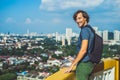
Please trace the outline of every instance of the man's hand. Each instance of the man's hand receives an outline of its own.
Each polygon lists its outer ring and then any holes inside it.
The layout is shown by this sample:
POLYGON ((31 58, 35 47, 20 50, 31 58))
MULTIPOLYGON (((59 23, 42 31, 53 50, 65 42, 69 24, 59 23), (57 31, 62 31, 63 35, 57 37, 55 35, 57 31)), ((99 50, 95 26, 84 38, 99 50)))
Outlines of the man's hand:
POLYGON ((67 67, 64 73, 70 73, 71 72, 73 67, 71 66, 69 67, 67 67))

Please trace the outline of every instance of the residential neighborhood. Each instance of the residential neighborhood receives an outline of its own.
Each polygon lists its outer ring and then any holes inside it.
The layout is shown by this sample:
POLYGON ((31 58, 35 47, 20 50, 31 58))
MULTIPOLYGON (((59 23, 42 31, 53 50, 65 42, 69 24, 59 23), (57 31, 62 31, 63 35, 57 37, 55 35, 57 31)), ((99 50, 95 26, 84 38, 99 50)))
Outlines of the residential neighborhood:
MULTIPOLYGON (((21 35, 17 34, 11 34, 9 33, 5 34, 1 33, 0 36, 0 80, 4 80, 6 78, 5 80, 9 80, 8 79, 8 75, 10 80, 44 80, 49 76, 60 70, 61 68, 66 67, 71 65, 71 63, 75 57, 75 56, 77 52, 76 50, 77 40, 79 36, 77 33, 72 32, 72 30, 70 29, 66 29, 66 34, 53 33, 51 34, 25 34, 21 35), (68 30, 70 31, 67 31, 68 30)), ((108 40, 104 40, 104 46, 102 58, 110 57, 119 56, 120 50, 120 44, 119 46, 120 40, 113 40, 112 38, 108 40), (106 43, 110 41, 111 41, 111 40, 115 42, 116 43, 112 44, 106 43)))
POLYGON ((11 72, 15 73, 17 80, 23 80, 25 77, 29 79, 30 78, 38 78, 38 80, 42 80, 59 70, 60 68, 64 66, 69 66, 64 64, 66 64, 70 63, 71 58, 75 58, 70 56, 69 57, 65 56, 62 55, 66 53, 62 50, 62 46, 59 41, 58 44, 54 39, 54 37, 50 38, 43 36, 38 39, 38 36, 35 37, 37 38, 29 38, 29 36, 17 36, 3 35, 5 36, 1 36, 0 41, 0 66, 1 74, 3 74, 5 70, 9 72, 11 72), (48 41, 50 42, 45 42, 48 41))

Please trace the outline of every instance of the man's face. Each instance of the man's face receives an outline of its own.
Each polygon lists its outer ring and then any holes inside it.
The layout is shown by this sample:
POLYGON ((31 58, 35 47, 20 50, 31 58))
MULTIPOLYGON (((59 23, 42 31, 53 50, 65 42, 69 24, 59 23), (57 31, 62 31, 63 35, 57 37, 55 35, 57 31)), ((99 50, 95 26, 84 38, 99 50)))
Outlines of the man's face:
POLYGON ((85 26, 87 23, 86 18, 83 17, 82 13, 78 13, 76 17, 76 23, 77 23, 79 27, 85 26))

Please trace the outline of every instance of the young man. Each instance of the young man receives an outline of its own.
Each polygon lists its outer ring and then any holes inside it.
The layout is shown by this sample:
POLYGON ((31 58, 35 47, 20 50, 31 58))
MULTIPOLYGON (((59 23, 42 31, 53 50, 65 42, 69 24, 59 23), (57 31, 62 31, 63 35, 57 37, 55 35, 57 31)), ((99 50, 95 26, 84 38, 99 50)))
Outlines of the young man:
POLYGON ((73 18, 78 25, 81 30, 78 40, 78 46, 77 44, 78 53, 75 59, 72 63, 70 67, 67 68, 65 72, 68 73, 70 72, 75 65, 77 65, 76 70, 76 80, 89 80, 89 76, 91 73, 94 67, 94 63, 91 62, 89 58, 88 53, 89 55, 93 47, 94 41, 94 34, 91 30, 90 28, 87 28, 91 25, 88 25, 89 20, 89 16, 86 12, 82 10, 78 10, 78 11, 74 13, 73 18))

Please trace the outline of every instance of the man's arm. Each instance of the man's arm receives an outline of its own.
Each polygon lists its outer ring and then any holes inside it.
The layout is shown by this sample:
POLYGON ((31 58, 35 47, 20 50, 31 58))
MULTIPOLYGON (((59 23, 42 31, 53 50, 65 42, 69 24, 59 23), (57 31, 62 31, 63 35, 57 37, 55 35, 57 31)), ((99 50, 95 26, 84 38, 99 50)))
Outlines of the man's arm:
POLYGON ((82 40, 81 48, 78 54, 75 59, 71 65, 65 72, 70 72, 72 70, 73 66, 75 66, 83 57, 86 53, 87 52, 88 44, 88 40, 82 40))

